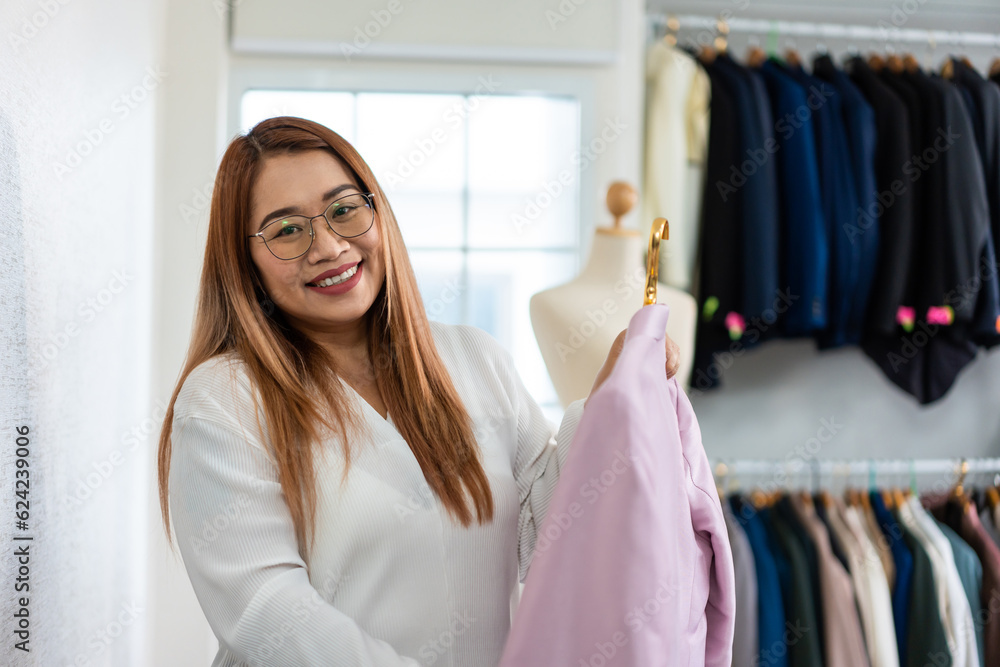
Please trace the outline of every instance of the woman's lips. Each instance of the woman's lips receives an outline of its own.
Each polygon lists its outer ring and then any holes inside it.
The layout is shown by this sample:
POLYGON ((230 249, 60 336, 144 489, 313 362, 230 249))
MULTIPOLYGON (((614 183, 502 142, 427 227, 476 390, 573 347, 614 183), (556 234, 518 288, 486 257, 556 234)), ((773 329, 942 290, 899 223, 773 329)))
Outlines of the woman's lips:
POLYGON ((345 293, 349 291, 360 282, 363 271, 363 259, 356 265, 354 275, 348 280, 325 287, 321 287, 307 284, 307 288, 320 294, 333 295, 337 295, 345 293))

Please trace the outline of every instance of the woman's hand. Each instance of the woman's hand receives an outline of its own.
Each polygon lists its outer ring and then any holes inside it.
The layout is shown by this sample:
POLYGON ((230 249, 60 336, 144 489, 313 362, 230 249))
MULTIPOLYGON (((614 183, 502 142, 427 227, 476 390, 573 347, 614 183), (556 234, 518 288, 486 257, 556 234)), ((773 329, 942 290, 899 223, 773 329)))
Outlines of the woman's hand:
MULTIPOLYGON (((610 374, 620 354, 623 347, 627 331, 627 329, 620 332, 613 343, 606 360, 598 373, 585 405, 610 374)), ((679 348, 669 335, 665 335, 666 360, 665 365, 665 371, 668 379, 676 375, 679 368, 680 359, 679 348)))

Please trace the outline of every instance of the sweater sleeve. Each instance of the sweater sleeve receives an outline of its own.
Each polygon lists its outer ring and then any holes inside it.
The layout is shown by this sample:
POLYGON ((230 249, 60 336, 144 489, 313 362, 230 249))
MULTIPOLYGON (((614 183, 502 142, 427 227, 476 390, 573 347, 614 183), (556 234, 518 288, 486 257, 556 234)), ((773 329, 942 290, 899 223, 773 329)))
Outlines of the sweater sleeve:
MULTIPOLYGON (((329 664, 358 667, 420 667, 417 659, 401 656, 386 642, 370 636, 356 622, 324 600, 310 581, 305 562, 301 559, 291 517, 271 458, 251 429, 243 428, 224 419, 226 398, 218 405, 211 394, 203 392, 195 398, 207 409, 184 407, 173 423, 169 497, 176 537, 187 571, 200 604, 221 645, 250 664, 281 667, 329 664)), ((337 582, 323 582, 323 591, 335 586, 337 582)))
POLYGON ((519 581, 525 581, 537 540, 537 533, 543 522, 583 411, 584 399, 579 399, 568 405, 558 430, 546 418, 540 407, 528 391, 516 370, 511 354, 497 344, 500 356, 500 366, 516 416, 516 432, 517 438, 514 471, 520 505, 518 526, 519 534, 519 581))

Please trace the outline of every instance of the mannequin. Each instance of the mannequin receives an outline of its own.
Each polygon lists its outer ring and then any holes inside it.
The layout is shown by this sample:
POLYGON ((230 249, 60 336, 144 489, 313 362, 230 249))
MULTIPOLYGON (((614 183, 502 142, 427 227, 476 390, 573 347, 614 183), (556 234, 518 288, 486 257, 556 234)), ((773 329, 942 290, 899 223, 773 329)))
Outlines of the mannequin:
MULTIPOLYGON (((638 231, 622 227, 621 219, 637 202, 637 191, 625 182, 615 182, 609 188, 606 200, 614 219, 613 227, 597 227, 588 260, 581 274, 566 284, 545 290, 532 296, 529 306, 533 329, 549 374, 563 407, 575 400, 586 397, 618 334, 627 327, 632 316, 642 307, 646 273, 643 256, 649 239, 638 231)), ((670 305, 670 317, 665 331, 679 346, 680 358, 677 381, 687 388, 693 363, 697 305, 695 299, 685 292, 658 282, 656 302, 670 305)))

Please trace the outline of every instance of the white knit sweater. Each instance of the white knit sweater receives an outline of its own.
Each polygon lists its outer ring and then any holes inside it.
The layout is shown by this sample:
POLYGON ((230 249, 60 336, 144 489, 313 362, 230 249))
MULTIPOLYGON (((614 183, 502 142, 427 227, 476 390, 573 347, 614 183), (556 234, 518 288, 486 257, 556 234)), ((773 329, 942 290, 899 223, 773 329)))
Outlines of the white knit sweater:
POLYGON ((495 511, 493 523, 464 528, 453 520, 427 485, 416 459, 396 429, 345 383, 374 436, 352 444, 352 464, 344 487, 339 487, 343 465, 340 444, 332 437, 320 447, 325 456, 317 457, 318 501, 316 543, 306 562, 300 556, 293 526, 267 442, 258 435, 249 379, 241 362, 229 355, 198 366, 184 383, 175 406, 169 498, 175 532, 184 563, 204 613, 221 645, 212 667, 243 665, 369 667, 440 665, 452 667, 494 667, 499 661, 518 596, 518 581, 524 581, 536 538, 583 409, 583 398, 569 405, 558 433, 526 390, 507 351, 487 333, 471 326, 431 323, 435 344, 474 423, 484 468, 491 482, 495 511))

